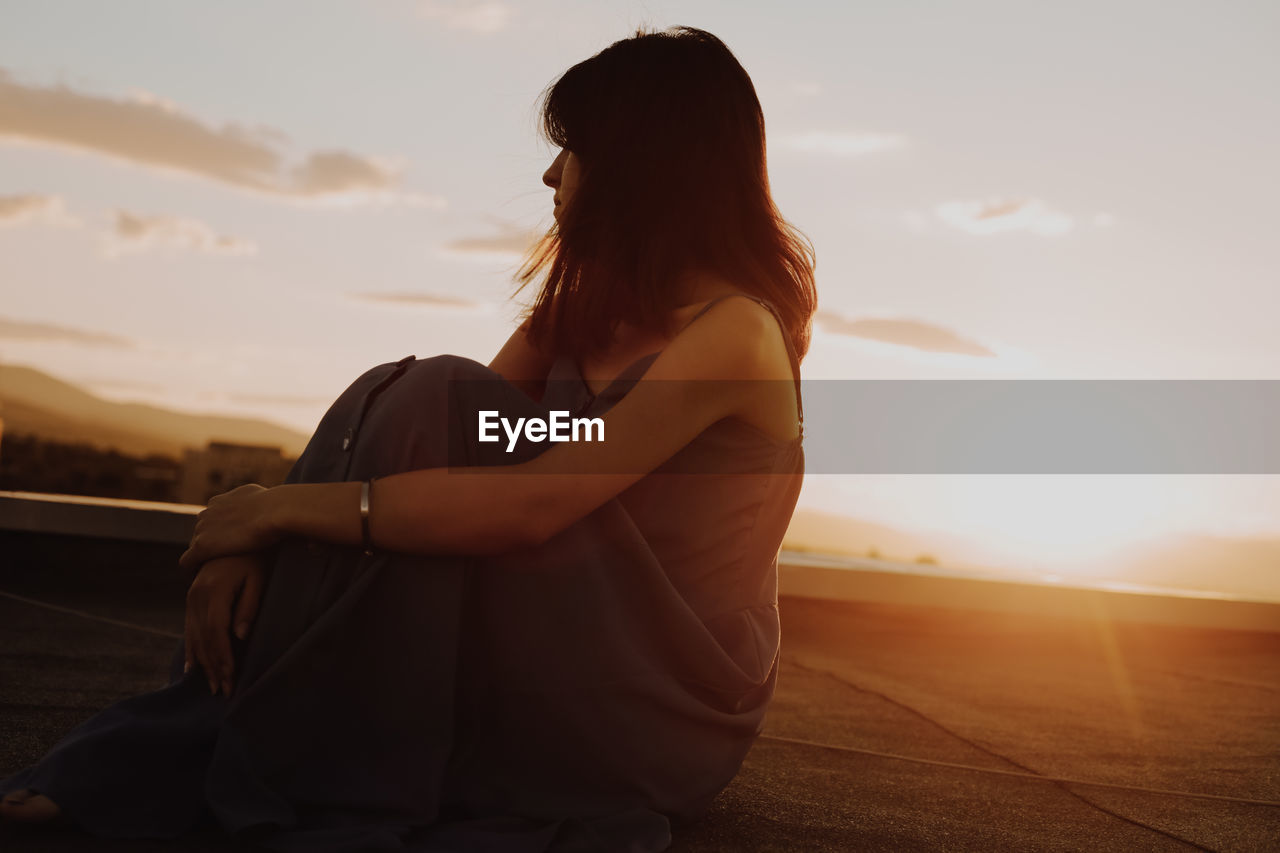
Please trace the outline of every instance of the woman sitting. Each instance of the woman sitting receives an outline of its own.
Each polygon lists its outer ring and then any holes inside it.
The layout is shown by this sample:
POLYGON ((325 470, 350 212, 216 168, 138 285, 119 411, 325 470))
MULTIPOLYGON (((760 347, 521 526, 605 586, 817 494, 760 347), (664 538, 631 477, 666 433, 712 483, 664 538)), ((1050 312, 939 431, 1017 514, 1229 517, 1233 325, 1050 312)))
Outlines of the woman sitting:
POLYGON ((561 150, 542 180, 554 190, 554 226, 517 275, 520 283, 541 282, 528 316, 488 366, 450 355, 380 364, 359 377, 328 410, 284 486, 239 488, 209 501, 181 563, 197 571, 187 602, 187 630, 166 688, 115 703, 71 732, 37 764, 0 783, 5 820, 35 823, 58 816, 97 836, 173 838, 209 821, 239 839, 273 850, 662 850, 674 825, 697 818, 734 776, 762 725, 775 685, 780 644, 775 560, 803 479, 802 416, 798 371, 815 305, 811 250, 782 219, 768 192, 763 115, 750 78, 724 44, 704 30, 678 28, 624 39, 569 69, 543 96, 544 132, 561 150), (589 440, 546 441, 543 423, 566 416, 597 425, 589 440))

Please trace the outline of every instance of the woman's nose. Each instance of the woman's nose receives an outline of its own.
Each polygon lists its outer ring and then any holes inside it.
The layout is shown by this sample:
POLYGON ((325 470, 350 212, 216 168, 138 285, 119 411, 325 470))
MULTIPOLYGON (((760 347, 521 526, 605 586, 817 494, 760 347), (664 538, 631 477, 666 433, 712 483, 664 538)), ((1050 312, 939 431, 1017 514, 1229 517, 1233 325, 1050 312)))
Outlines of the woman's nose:
POLYGON ((543 183, 549 187, 554 189, 559 187, 563 170, 564 161, 567 157, 567 152, 562 149, 550 166, 544 173, 542 177, 543 183))

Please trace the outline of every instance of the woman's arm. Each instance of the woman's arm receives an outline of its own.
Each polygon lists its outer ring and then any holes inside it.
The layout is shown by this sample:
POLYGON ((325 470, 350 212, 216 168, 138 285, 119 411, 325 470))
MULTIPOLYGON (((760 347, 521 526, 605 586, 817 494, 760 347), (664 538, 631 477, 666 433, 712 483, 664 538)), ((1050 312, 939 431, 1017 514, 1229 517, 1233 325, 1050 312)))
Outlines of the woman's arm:
POLYGON ((544 392, 546 377, 553 360, 532 344, 527 335, 529 321, 525 320, 513 333, 488 366, 504 377, 510 384, 514 385, 534 400, 540 400, 544 392))
MULTIPOLYGON (((558 443, 527 463, 497 467, 423 469, 380 478, 371 486, 370 533, 376 547, 406 553, 490 554, 543 542, 632 485, 722 418, 760 410, 760 394, 770 389, 791 395, 791 368, 779 326, 768 311, 749 300, 726 300, 680 333, 653 363, 642 380, 603 417, 605 441, 558 443), (719 381, 768 379, 788 382, 719 381)), ((206 560, 215 555, 261 547, 289 534, 356 546, 362 541, 359 513, 360 482, 286 485, 267 490, 251 486, 214 498, 201 516, 184 564, 206 560)))

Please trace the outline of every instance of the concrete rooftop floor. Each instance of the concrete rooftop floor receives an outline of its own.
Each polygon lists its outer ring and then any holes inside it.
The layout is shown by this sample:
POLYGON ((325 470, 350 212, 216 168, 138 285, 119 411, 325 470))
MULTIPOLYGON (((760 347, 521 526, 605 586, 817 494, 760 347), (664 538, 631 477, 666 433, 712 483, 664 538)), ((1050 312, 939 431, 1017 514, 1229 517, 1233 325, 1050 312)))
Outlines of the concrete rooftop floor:
MULTIPOLYGON (((1280 632, 1187 628, 1080 618, 784 597, 781 602, 784 636, 778 691, 764 730, 738 776, 702 822, 678 833, 671 851, 1154 850, 1280 850, 1280 806, 1152 793, 1129 788, 1198 792, 1247 800, 1280 801, 1280 632), (1113 783, 1126 789, 1026 778, 1009 772, 1113 783)), ((15 595, 180 634, 186 578, 173 564, 181 548, 6 532, 0 538, 0 652, 0 779, 32 763, 72 727, 116 700, 163 686, 173 639, 19 601, 15 595)), ((40 833, 0 830, 0 850, 27 851, 237 850, 230 841, 196 834, 179 842, 106 841, 59 829, 40 833)))

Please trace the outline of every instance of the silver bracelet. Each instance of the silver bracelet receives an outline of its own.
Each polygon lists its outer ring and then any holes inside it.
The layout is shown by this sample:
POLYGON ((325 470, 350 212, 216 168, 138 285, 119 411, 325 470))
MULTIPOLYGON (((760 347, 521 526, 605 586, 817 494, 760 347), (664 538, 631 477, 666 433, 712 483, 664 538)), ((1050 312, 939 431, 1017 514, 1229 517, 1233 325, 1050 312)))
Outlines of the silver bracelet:
POLYGON ((372 480, 362 482, 360 501, 360 513, 362 536, 362 544, 365 554, 372 555, 373 551, 373 544, 371 540, 369 523, 370 507, 370 492, 372 480))

